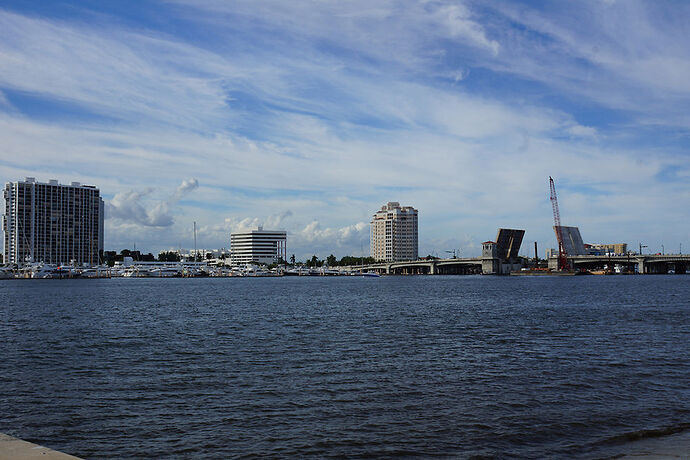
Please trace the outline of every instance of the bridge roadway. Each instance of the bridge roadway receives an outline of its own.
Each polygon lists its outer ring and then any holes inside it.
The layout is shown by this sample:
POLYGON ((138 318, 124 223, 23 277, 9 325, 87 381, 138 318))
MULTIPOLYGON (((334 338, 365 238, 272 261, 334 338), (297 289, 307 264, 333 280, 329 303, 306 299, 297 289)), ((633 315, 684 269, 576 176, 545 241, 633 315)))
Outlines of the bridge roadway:
POLYGON ((366 272, 375 272, 381 274, 469 274, 482 273, 482 258, 479 257, 475 258, 464 258, 423 260, 407 261, 383 262, 361 266, 353 266, 341 267, 342 270, 353 271, 362 270, 366 272))
MULTIPOLYGON (((366 272, 375 272, 381 274, 466 274, 493 273, 486 266, 491 267, 492 258, 475 257, 471 258, 440 259, 408 261, 383 262, 361 266, 354 265, 352 266, 340 267, 341 270, 352 271, 362 270, 366 272), (484 272, 482 269, 484 262, 484 272)), ((672 268, 678 273, 690 273, 690 254, 642 255, 632 254, 626 255, 599 256, 591 255, 571 256, 567 258, 575 268, 592 269, 603 268, 607 265, 611 268, 615 265, 622 265, 633 269, 637 265, 637 272, 641 274, 666 273, 672 268)), ((558 262, 556 256, 548 259, 548 267, 556 270, 558 262)))
MULTIPOLYGON (((568 259, 575 268, 602 268, 606 265, 613 269, 612 265, 620 265, 632 268, 637 265, 637 272, 641 274, 667 273, 669 269, 673 268, 676 273, 686 273, 690 267, 690 254, 667 254, 663 255, 659 254, 645 254, 641 255, 637 254, 625 254, 623 255, 603 255, 599 256, 587 255, 569 256, 568 259)), ((551 257, 548 261, 549 268, 556 269, 558 264, 557 257, 551 257)))

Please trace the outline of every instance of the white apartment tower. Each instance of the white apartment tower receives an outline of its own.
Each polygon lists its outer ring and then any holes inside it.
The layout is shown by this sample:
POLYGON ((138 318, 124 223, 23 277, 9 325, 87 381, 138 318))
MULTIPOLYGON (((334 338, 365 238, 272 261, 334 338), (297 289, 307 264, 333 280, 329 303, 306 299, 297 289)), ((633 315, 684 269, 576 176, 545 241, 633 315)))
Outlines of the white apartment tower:
POLYGON ((389 202, 375 213, 371 222, 370 256, 379 261, 390 261, 413 260, 418 259, 418 211, 410 206, 401 207, 398 202, 389 202))
POLYGON ((232 233, 230 239, 230 248, 231 264, 235 266, 253 262, 268 264, 277 263, 281 258, 286 261, 286 232, 265 230, 261 226, 256 230, 238 233, 232 233))
POLYGON ((31 261, 55 264, 98 264, 103 250, 103 229, 104 207, 99 191, 96 187, 73 182, 69 185, 59 184, 57 180, 51 180, 47 183, 39 183, 32 177, 25 180, 7 183, 4 190, 5 212, 3 219, 4 241, 4 263, 21 264, 31 261))

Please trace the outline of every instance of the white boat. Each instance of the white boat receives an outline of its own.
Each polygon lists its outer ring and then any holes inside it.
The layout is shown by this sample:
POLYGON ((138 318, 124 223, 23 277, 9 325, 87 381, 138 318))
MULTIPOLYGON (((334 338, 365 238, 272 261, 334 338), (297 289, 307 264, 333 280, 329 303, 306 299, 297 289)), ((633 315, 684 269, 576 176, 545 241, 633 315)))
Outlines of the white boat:
POLYGON ((181 267, 168 266, 166 267, 159 267, 153 268, 149 270, 149 276, 154 277, 161 277, 165 278, 181 276, 182 272, 181 267))
POLYGON ((40 263, 35 263, 27 266, 25 273, 29 275, 27 277, 35 279, 42 279, 59 278, 59 268, 55 265, 40 263))
POLYGON ((123 273, 122 277, 147 277, 151 276, 151 274, 149 270, 140 268, 141 267, 133 266, 132 267, 128 267, 123 273))
POLYGON ((80 275, 83 278, 97 278, 101 277, 101 273, 100 273, 99 269, 95 268, 87 268, 89 269, 85 269, 81 270, 80 275))
POLYGON ((14 278, 14 274, 12 270, 8 267, 0 267, 0 279, 9 279, 14 278))
POLYGON ((353 272, 349 274, 352 276, 370 277, 374 278, 379 277, 381 276, 377 273, 373 272, 368 272, 356 271, 358 272, 353 272))

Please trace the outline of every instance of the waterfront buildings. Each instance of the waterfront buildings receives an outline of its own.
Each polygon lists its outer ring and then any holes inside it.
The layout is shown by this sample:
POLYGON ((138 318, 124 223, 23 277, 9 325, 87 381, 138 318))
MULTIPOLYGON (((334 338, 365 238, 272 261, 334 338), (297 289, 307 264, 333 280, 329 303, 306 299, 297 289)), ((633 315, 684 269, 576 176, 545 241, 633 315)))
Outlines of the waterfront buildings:
POLYGON ((73 182, 69 185, 59 184, 57 180, 51 180, 47 183, 41 183, 30 177, 22 181, 6 183, 4 191, 5 211, 3 218, 4 242, 4 262, 9 263, 42 262, 52 264, 98 264, 103 250, 103 229, 104 205, 97 187, 73 182))
POLYGON ((627 243, 614 243, 612 244, 585 244, 585 247, 587 254, 594 255, 623 254, 627 253, 627 243))
POLYGON ((418 211, 410 206, 401 207, 398 202, 389 202, 374 214, 371 223, 370 254, 376 261, 390 261, 413 260, 418 259, 418 211))
POLYGON ((286 260, 286 232, 265 230, 261 227, 257 227, 259 229, 246 232, 232 233, 230 239, 230 252, 231 264, 235 266, 253 262, 268 264, 277 263, 279 259, 286 260))

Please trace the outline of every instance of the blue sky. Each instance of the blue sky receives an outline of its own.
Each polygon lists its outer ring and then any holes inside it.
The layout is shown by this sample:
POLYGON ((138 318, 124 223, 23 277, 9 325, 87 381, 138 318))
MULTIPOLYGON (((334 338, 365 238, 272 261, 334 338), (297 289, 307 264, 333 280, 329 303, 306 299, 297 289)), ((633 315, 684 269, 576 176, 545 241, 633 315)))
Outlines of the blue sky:
POLYGON ((3 1, 0 8, 0 180, 6 182, 27 176, 97 184, 107 202, 106 249, 133 247, 154 251, 192 245, 192 221, 198 222, 200 246, 228 247, 229 232, 261 224, 289 231, 289 250, 300 257, 367 253, 370 216, 388 200, 417 207, 420 213, 420 254, 442 254, 451 249, 477 256, 481 242, 495 237, 497 227, 525 228, 524 253, 531 253, 534 240, 544 249, 555 245, 548 191, 548 175, 556 178, 563 224, 579 226, 585 242, 643 242, 652 251, 677 251, 681 244, 690 250, 687 212, 690 201, 690 43, 686 31, 690 8, 687 2, 589 1, 565 2, 393 1, 271 1, 172 0, 166 1, 3 1))

